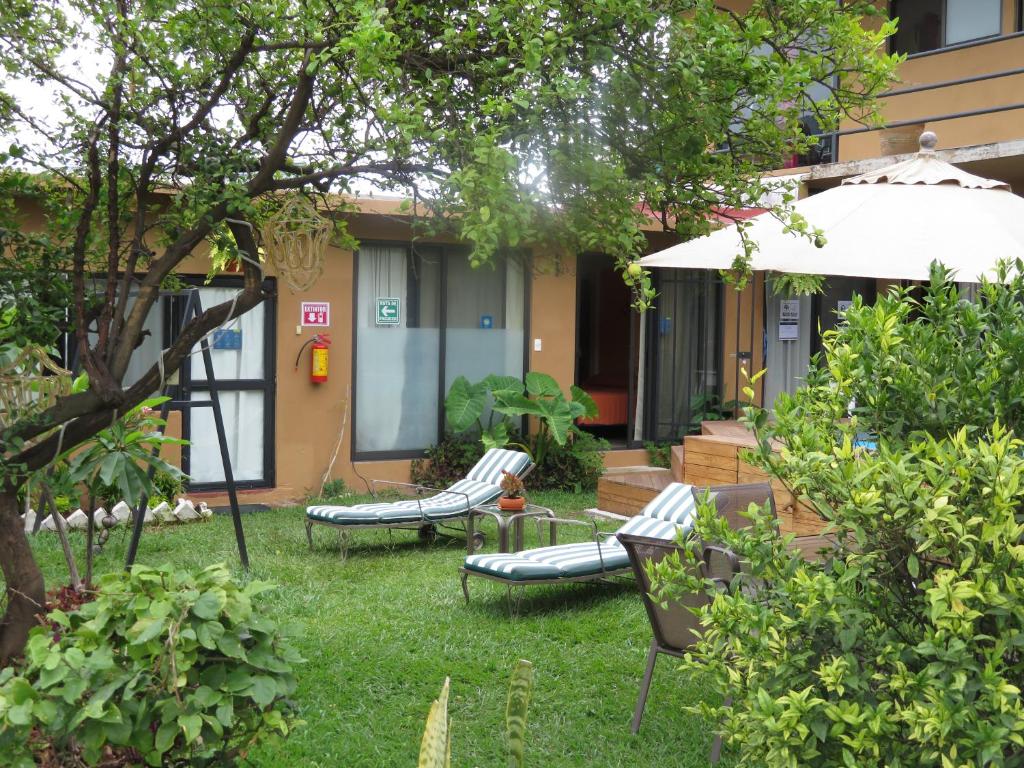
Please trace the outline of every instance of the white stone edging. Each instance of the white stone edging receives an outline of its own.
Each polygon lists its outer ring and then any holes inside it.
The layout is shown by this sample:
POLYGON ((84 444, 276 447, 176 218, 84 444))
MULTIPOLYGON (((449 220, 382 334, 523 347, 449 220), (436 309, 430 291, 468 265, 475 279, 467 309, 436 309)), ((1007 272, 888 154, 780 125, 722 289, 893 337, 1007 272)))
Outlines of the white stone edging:
MULTIPOLYGON (((172 509, 167 502, 162 502, 154 507, 147 506, 143 517, 145 525, 200 521, 212 517, 213 513, 203 500, 196 504, 185 498, 179 498, 176 506, 172 509)), ((88 515, 82 509, 77 509, 65 518, 68 529, 86 530, 88 522, 88 515)), ((114 527, 131 521, 131 507, 124 501, 120 501, 112 508, 111 512, 116 521, 114 527)), ((26 533, 32 533, 36 519, 36 512, 31 509, 21 516, 26 533)), ((97 528, 102 527, 102 521, 107 515, 103 507, 94 510, 93 519, 97 528)), ((51 516, 47 515, 40 526, 40 530, 55 532, 56 526, 51 516)))

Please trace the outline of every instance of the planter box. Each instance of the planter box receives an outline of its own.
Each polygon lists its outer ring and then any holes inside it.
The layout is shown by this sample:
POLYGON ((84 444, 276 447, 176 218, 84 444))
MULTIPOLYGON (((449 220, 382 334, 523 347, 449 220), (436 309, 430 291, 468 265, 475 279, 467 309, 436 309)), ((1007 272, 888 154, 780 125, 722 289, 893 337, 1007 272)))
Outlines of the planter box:
MULTIPOLYGON (((768 475, 739 458, 742 450, 755 447, 755 441, 751 435, 730 434, 689 436, 684 439, 683 481, 698 486, 753 483, 769 481, 768 475)), ((782 483, 776 480, 771 481, 781 532, 803 536, 820 534, 826 524, 815 512, 797 500, 782 483)))
POLYGON ((646 466, 608 469, 598 481, 597 496, 597 507, 602 510, 628 516, 635 516, 656 496, 674 480, 671 470, 646 466))

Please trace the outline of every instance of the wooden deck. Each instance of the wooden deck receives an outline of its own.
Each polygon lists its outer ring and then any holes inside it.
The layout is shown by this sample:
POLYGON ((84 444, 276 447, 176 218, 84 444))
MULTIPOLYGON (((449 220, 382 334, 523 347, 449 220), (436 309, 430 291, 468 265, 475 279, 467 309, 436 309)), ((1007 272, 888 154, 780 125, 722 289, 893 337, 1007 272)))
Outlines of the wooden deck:
MULTIPOLYGON (((673 450, 672 470, 647 467, 627 467, 608 471, 598 482, 598 505, 600 509, 626 515, 635 515, 670 482, 679 481, 698 486, 738 484, 769 481, 769 476, 742 460, 740 451, 755 447, 756 443, 751 433, 738 422, 725 421, 721 422, 704 422, 702 435, 684 437, 683 451, 673 450)), ((818 536, 825 524, 818 515, 801 503, 778 480, 771 480, 781 531, 799 536, 818 536)))

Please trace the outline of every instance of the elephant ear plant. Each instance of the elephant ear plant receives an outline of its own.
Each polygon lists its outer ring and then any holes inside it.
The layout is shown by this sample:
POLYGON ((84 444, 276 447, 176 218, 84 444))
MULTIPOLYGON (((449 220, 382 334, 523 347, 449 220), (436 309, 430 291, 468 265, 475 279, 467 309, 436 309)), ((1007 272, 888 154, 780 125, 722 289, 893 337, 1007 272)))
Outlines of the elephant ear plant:
MULTIPOLYGON (((1024 404, 1024 381, 1018 374, 1024 359, 1024 279, 1005 270, 996 281, 982 284, 975 302, 964 301, 950 275, 937 267, 921 295, 895 289, 868 308, 857 299, 840 327, 824 336, 823 351, 802 389, 775 401, 773 421, 764 410, 747 409, 759 445, 746 458, 782 481, 818 512, 834 545, 820 562, 806 562, 786 545, 763 510, 750 510, 755 524, 748 531, 732 531, 705 507, 694 528, 701 538, 722 541, 746 560, 747 587, 719 593, 702 613, 704 635, 684 664, 732 697, 725 708, 702 707, 736 751, 736 763, 770 766, 1018 766, 1024 764, 1024 404)), ((656 569, 656 596, 665 600, 707 586, 671 564, 656 569)))
POLYGON ((555 379, 546 373, 528 372, 523 381, 513 377, 492 375, 473 385, 464 377, 456 378, 445 400, 446 414, 449 424, 456 433, 476 428, 486 449, 507 446, 511 441, 511 429, 517 419, 532 417, 537 420, 537 431, 530 446, 522 443, 512 443, 527 451, 538 465, 542 465, 552 445, 564 446, 578 430, 574 423, 580 418, 592 418, 598 415, 596 403, 585 391, 574 385, 570 389, 571 398, 567 399, 555 379), (489 403, 492 411, 485 426, 483 417, 489 403), (505 417, 495 423, 493 414, 500 414, 505 417))

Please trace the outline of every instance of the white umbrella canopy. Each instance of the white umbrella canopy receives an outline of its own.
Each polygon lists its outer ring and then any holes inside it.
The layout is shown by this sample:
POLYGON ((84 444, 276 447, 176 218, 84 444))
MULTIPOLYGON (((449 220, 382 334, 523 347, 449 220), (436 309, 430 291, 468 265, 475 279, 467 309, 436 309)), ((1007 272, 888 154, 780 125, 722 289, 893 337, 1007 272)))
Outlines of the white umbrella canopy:
MULTIPOLYGON (((843 181, 842 185, 796 202, 793 207, 813 227, 822 229, 826 242, 820 249, 805 236, 785 231, 783 224, 769 214, 753 219, 745 234, 758 245, 750 266, 756 271, 916 280, 928 280, 931 262, 937 260, 954 272, 957 281, 974 282, 981 276, 994 277, 999 260, 1024 258, 1024 198, 1014 194, 1007 183, 971 175, 934 157, 935 134, 926 131, 921 138, 921 151, 909 160, 843 181)), ((728 227, 642 258, 639 262, 646 267, 728 269, 743 248, 737 228, 728 227)))

